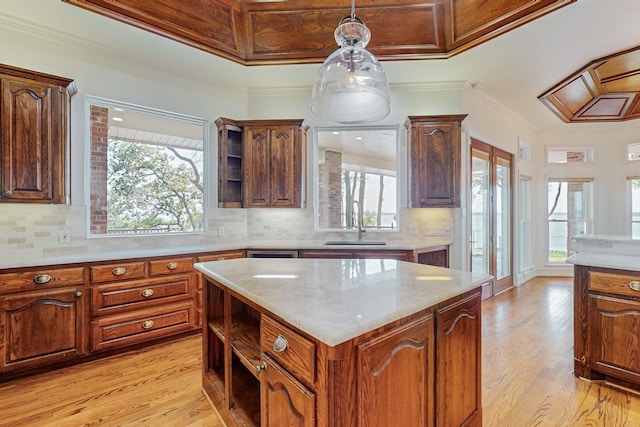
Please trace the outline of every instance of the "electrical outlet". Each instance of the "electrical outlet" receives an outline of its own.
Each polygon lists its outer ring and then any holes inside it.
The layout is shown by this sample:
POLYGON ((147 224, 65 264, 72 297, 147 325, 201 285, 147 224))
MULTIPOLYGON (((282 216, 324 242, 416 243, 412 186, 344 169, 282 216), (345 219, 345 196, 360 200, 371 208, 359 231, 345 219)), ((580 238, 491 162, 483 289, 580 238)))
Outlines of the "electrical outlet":
POLYGON ((68 231, 60 231, 59 236, 59 243, 70 243, 72 239, 71 238, 71 233, 68 231))
POLYGON ((218 236, 221 237, 225 235, 225 230, 223 226, 219 226, 218 229, 218 236))
POLYGON ((450 236, 451 232, 451 231, 450 227, 446 226, 441 226, 439 227, 424 227, 424 235, 427 236, 450 236))

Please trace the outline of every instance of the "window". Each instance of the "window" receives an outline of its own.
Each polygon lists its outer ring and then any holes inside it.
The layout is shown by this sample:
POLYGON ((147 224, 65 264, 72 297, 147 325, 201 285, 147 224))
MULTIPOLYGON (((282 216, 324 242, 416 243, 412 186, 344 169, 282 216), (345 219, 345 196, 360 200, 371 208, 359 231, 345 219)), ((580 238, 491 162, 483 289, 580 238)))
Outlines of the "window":
POLYGON ((631 234, 632 238, 636 239, 640 239, 640 177, 630 177, 628 178, 631 196, 630 198, 631 202, 631 234))
POLYGON ((317 225, 319 229, 342 230, 356 230, 362 217, 362 227, 369 231, 398 231, 397 169, 396 165, 397 137, 397 128, 380 127, 366 128, 353 128, 336 128, 316 129, 315 135, 317 160, 317 225))
POLYGON ((92 236, 193 232, 204 231, 204 172, 203 168, 205 131, 206 121, 177 114, 95 98, 87 97, 90 122, 90 212, 89 231, 92 236))
POLYGON ((592 178, 578 178, 576 179, 549 179, 548 187, 548 261, 555 263, 564 263, 568 257, 575 253, 571 240, 571 236, 588 234, 590 230, 591 218, 592 178))
POLYGON ((588 148, 551 148, 547 147, 547 164, 552 165, 583 164, 593 162, 593 158, 592 149, 588 148))
POLYGON ((633 144, 628 144, 627 147, 627 160, 630 161, 640 161, 640 143, 635 143, 633 144))
POLYGON ((532 198, 531 187, 531 177, 521 175, 519 179, 520 200, 519 213, 519 236, 520 268, 521 272, 524 267, 532 266, 532 248, 531 221, 531 202, 532 198))

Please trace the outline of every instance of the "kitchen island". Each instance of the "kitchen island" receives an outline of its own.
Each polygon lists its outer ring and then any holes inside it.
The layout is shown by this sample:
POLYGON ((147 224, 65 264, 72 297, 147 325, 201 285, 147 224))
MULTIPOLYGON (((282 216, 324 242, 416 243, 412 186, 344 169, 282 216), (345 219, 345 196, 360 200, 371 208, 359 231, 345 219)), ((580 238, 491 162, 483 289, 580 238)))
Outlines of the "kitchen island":
POLYGON ((236 259, 196 264, 203 290, 204 317, 203 342, 203 391, 227 425, 298 426, 481 426, 481 286, 491 277, 466 272, 387 259, 236 259))
POLYGON ((640 346, 639 342, 640 320, 640 241, 624 236, 589 235, 572 238, 577 252, 566 261, 574 265, 574 372, 576 376, 596 381, 603 381, 612 385, 618 385, 640 391, 640 346))

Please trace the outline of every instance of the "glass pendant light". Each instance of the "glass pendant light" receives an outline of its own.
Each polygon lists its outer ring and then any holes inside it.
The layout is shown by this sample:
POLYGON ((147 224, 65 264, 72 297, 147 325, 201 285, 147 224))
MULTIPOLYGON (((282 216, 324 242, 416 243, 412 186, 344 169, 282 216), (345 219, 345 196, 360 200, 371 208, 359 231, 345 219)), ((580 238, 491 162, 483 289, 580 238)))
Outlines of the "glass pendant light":
POLYGON ((311 106, 312 112, 318 117, 332 122, 344 124, 355 124, 379 121, 387 116, 390 110, 390 101, 389 88, 385 73, 379 61, 365 48, 371 38, 371 33, 362 20, 355 16, 355 0, 352 0, 351 15, 343 18, 334 32, 335 39, 340 47, 327 58, 318 71, 313 88, 311 106))

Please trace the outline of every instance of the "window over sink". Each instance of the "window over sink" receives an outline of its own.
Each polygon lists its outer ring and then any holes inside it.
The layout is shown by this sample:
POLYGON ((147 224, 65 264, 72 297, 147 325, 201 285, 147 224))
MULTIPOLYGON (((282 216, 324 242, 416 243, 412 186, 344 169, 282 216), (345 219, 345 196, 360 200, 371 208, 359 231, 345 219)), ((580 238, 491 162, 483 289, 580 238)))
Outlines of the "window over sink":
POLYGON ((204 160, 207 143, 206 120, 170 112, 93 97, 87 97, 87 113, 89 129, 89 172, 91 184, 89 190, 89 236, 102 236, 197 232, 204 231, 204 208, 205 180, 204 160))
POLYGON ((360 227, 367 231, 398 231, 397 150, 398 129, 394 127, 343 127, 341 128, 316 128, 315 133, 317 168, 317 228, 323 230, 356 230, 360 227))

